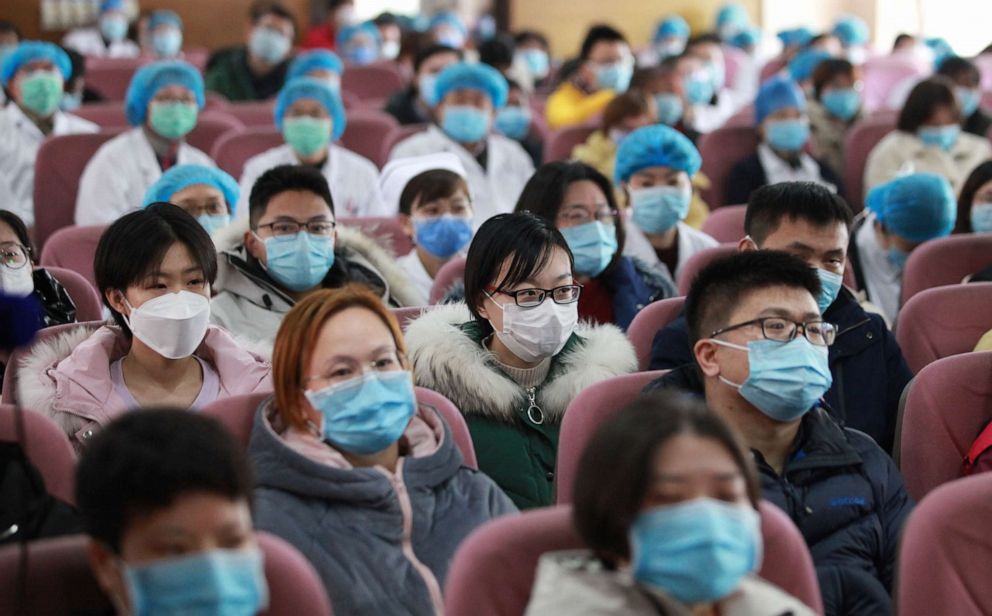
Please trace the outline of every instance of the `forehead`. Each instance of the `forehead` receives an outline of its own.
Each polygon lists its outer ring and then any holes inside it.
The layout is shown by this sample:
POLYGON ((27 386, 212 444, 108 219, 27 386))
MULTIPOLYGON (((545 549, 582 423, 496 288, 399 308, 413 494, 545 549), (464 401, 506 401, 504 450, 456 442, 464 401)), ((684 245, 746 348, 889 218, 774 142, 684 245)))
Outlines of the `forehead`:
POLYGON ((564 194, 562 206, 583 205, 591 205, 598 206, 607 203, 607 198, 600 187, 594 182, 590 180, 579 180, 571 183, 567 186, 564 194))
POLYGON ((17 72, 30 72, 38 70, 47 70, 56 69, 55 65, 51 60, 43 58, 38 58, 24 63, 19 67, 17 72))
POLYGON ((653 458, 655 476, 664 475, 684 476, 702 474, 731 474, 742 475, 741 471, 730 452, 724 444, 714 438, 691 434, 679 434, 667 440, 656 451, 653 458))
MULTIPOLYGON (((538 265, 536 269, 524 275, 522 280, 515 285, 509 286, 525 286, 526 281, 543 284, 549 280, 553 283, 559 280, 558 284, 568 284, 567 278, 571 277, 571 266, 567 253, 558 246, 554 246, 547 262, 538 265)), ((494 286, 506 286, 505 280, 515 255, 511 255, 504 260, 495 280, 490 283, 494 286)))
POLYGON ((395 348, 396 344, 390 329, 377 314, 364 307, 357 306, 347 308, 335 314, 326 320, 318 332, 318 340, 312 356, 312 362, 318 363, 332 357, 352 357, 363 358, 371 351, 384 347, 395 348))
POLYGON ((11 226, 0 219, 0 243, 5 242, 12 242, 19 243, 19 239, 11 226))
POLYGON ((666 180, 670 178, 685 173, 680 170, 665 166, 654 166, 641 169, 631 175, 631 179, 650 180, 666 180))
POLYGON ((282 216, 304 221, 313 217, 322 216, 333 218, 330 208, 323 198, 313 192, 302 190, 290 190, 279 193, 272 197, 267 205, 263 220, 272 220, 282 216))
POLYGON ((163 97, 184 98, 193 98, 195 95, 191 90, 183 86, 176 84, 168 84, 159 88, 154 95, 155 98, 163 97))
POLYGON ((292 30, 293 25, 290 19, 271 13, 266 13, 260 17, 256 23, 256 25, 287 30, 292 30))
POLYGON ((298 112, 317 113, 322 112, 326 115, 327 111, 322 103, 316 99, 312 98, 300 98, 293 102, 287 109, 287 111, 298 112))
POLYGON ((187 245, 178 241, 173 243, 163 257, 162 262, 155 267, 154 263, 150 269, 166 273, 182 271, 195 266, 200 267, 199 263, 187 245))
POLYGON ((848 243, 849 233, 846 225, 840 221, 825 225, 815 225, 805 219, 799 218, 783 217, 779 222, 778 227, 767 235, 761 247, 768 249, 774 249, 787 246, 798 242, 815 248, 827 250, 840 248, 846 250, 848 243))
POLYGON ((194 184, 185 187, 171 195, 171 200, 175 201, 224 199, 222 192, 214 186, 207 184, 194 184))
POLYGON ((163 535, 181 534, 199 537, 210 537, 232 528, 240 529, 251 528, 251 513, 247 500, 243 498, 231 499, 223 495, 204 492, 193 492, 179 495, 171 504, 131 518, 121 537, 122 550, 127 557, 128 548, 163 535))
POLYGON ((818 304, 811 293, 804 288, 784 286, 772 286, 753 289, 740 296, 726 326, 750 320, 756 318, 763 313, 774 311, 781 312, 793 319, 799 321, 804 320, 809 317, 819 316, 818 304))

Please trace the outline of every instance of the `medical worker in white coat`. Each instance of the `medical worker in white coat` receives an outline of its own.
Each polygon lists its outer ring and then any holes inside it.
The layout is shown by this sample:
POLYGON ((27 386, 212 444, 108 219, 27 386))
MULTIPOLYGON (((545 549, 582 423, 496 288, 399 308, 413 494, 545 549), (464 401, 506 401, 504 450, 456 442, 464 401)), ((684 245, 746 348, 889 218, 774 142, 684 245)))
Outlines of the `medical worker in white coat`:
POLYGON ((124 0, 104 0, 101 4, 97 25, 72 30, 62 40, 63 46, 72 49, 85 56, 94 57, 125 58, 137 58, 140 53, 140 46, 127 38, 129 23, 124 0))
POLYGON ((135 73, 126 94, 125 109, 128 122, 134 127, 104 144, 93 156, 82 174, 76 203, 75 222, 79 225, 109 224, 127 212, 141 207, 148 188, 157 181, 165 170, 180 164, 215 165, 208 155, 186 143, 183 138, 195 127, 199 111, 204 107, 204 89, 202 77, 194 67, 183 61, 163 61, 144 66, 135 73))
POLYGON ((434 100, 438 101, 433 113, 438 124, 399 143, 392 151, 390 159, 418 156, 440 152, 452 152, 458 156, 466 170, 473 203, 475 228, 496 214, 512 212, 524 186, 534 172, 532 160, 519 143, 492 131, 493 119, 496 111, 505 105, 508 94, 508 83, 501 73, 487 65, 462 62, 448 66, 437 77, 434 100))
POLYGON ((334 143, 345 130, 346 117, 339 90, 333 89, 326 80, 313 77, 298 77, 285 84, 277 97, 274 113, 275 126, 282 132, 285 143, 255 156, 246 162, 240 181, 241 197, 238 210, 243 218, 248 214, 248 197, 257 178, 270 169, 284 165, 306 165, 319 169, 330 187, 336 210, 341 217, 384 216, 378 184, 378 169, 371 161, 334 143))
POLYGON ((16 214, 31 228, 34 222, 33 193, 35 162, 40 145, 48 136, 98 132, 99 128, 96 124, 60 110, 59 105, 63 97, 65 82, 71 74, 71 59, 62 49, 51 43, 36 41, 22 41, 5 59, 0 67, 0 82, 11 94, 12 100, 6 107, 0 108, 0 115, 4 116, 4 130, 0 132, 1 147, 5 152, 0 170, 0 184, 5 185, 10 195, 0 206, 16 214))

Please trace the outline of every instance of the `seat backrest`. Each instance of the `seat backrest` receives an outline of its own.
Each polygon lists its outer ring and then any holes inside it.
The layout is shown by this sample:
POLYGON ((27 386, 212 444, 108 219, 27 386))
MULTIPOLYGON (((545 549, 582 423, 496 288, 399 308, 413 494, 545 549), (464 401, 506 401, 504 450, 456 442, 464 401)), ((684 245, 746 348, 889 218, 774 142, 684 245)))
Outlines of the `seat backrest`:
POLYGON ((412 241, 397 219, 393 217, 342 217, 337 220, 343 226, 356 228, 368 236, 372 237, 398 257, 408 254, 412 248, 412 241))
POLYGON ((92 321, 99 320, 102 316, 102 303, 96 288, 80 274, 70 269, 49 266, 44 268, 65 288, 76 307, 76 321, 92 321))
POLYGON ((395 128, 384 138, 382 145, 382 149, 379 156, 379 160, 388 161, 391 153, 395 146, 406 139, 418 133, 425 131, 430 125, 425 123, 423 124, 416 124, 402 125, 395 128))
POLYGON ((271 397, 273 393, 253 393, 220 399, 204 407, 202 411, 205 415, 211 416, 223 424, 242 446, 247 447, 249 442, 256 412, 261 403, 271 397))
POLYGON ((88 58, 85 77, 86 87, 95 91, 101 95, 105 101, 123 101, 132 77, 143 61, 138 58, 106 58, 96 59, 88 58))
POLYGON ((186 142, 205 153, 209 154, 220 138, 226 134, 239 132, 244 129, 244 124, 223 112, 215 111, 207 111, 200 114, 195 127, 186 137, 186 142))
POLYGON ((260 153, 283 144, 283 135, 271 125, 270 127, 260 127, 248 128, 240 132, 231 132, 220 137, 211 151, 211 157, 218 166, 236 179, 241 177, 245 165, 248 160, 260 153))
MULTIPOLYGON (((26 444, 23 448, 30 462, 38 469, 49 493, 67 503, 75 504, 74 481, 76 457, 73 448, 63 430, 48 417, 38 412, 22 408, 20 412, 22 417, 26 444)), ((15 408, 12 404, 0 404, 0 442, 18 442, 17 422, 15 408)))
POLYGON ((360 99, 379 99, 386 98, 407 86, 400 72, 389 63, 378 63, 364 66, 348 66, 341 78, 341 89, 355 95, 360 99))
POLYGON ((598 123, 566 127, 553 131, 546 141, 544 153, 544 163, 568 160, 572 157, 572 152, 575 147, 585 142, 591 134, 600 128, 598 123))
POLYGON ((475 469, 479 468, 472 439, 464 418, 458 408, 448 398, 437 392, 423 387, 416 387, 415 391, 418 403, 433 407, 443 417, 451 432, 454 443, 460 451, 463 457, 465 466, 475 469))
POLYGON ((763 83, 780 71, 788 64, 784 57, 780 56, 772 59, 765 63, 760 72, 760 82, 763 83))
POLYGON ((218 110, 238 120, 246 127, 250 128, 254 127, 275 129, 274 114, 275 103, 271 100, 267 101, 233 102, 226 105, 218 110))
POLYGON ((940 359, 924 367, 914 379, 908 393, 903 413, 900 443, 900 466, 909 494, 917 501, 939 485, 960 477, 964 458, 973 442, 992 417, 992 351, 956 355, 940 359))
POLYGON ((121 131, 108 130, 90 134, 75 134, 50 137, 43 142, 38 151, 35 164, 35 178, 33 190, 33 198, 35 218, 34 235, 36 244, 41 250, 50 235, 60 228, 70 226, 74 223, 74 214, 80 177, 93 154, 104 144, 121 131))
POLYGON ((901 290, 901 304, 905 304, 913 295, 927 288, 958 284, 967 276, 982 270, 992 262, 992 234, 962 234, 928 241, 912 251, 904 269, 901 290))
POLYGON ((703 224, 702 231, 706 233, 721 243, 737 243, 744 235, 744 223, 747 205, 728 205, 712 211, 703 224))
POLYGON ((342 146, 368 159, 381 168, 387 160, 383 156, 383 147, 387 139, 399 125, 393 116, 380 111, 368 110, 349 113, 345 130, 340 139, 342 146))
POLYGON ((85 328, 94 331, 105 323, 102 321, 89 321, 58 325, 40 329, 30 345, 18 349, 11 353, 4 371, 2 388, 0 388, 0 404, 14 404, 14 377, 19 371, 24 357, 28 354, 34 345, 44 343, 78 328, 85 328))
POLYGON ((433 305, 442 301, 449 290, 458 282, 463 280, 464 276, 466 262, 464 257, 455 257, 442 266, 436 275, 430 292, 429 303, 433 305))
POLYGON ((51 235, 42 250, 39 262, 42 266, 62 268, 72 270, 81 275, 96 289, 97 288, 94 269, 94 257, 99 240, 107 226, 98 226, 71 226, 60 229, 51 235))
POLYGON ((865 192, 864 183, 864 175, 868 157, 870 153, 877 143, 895 128, 895 120, 884 116, 869 116, 855 123, 848 131, 845 138, 844 147, 843 180, 845 192, 844 196, 853 210, 859 213, 864 207, 865 192))
POLYGON ((264 570, 269 592, 269 608, 258 616, 298 616, 307 615, 328 616, 332 614, 331 604, 325 588, 318 574, 311 563, 291 545, 277 536, 259 531, 255 534, 264 556, 264 570))
POLYGON ((944 357, 972 351, 982 335, 992 329, 992 283, 974 283, 939 287, 923 290, 909 299, 900 311, 896 331, 897 342, 910 369, 915 373, 931 362, 944 357))
POLYGON ((639 370, 644 371, 649 369, 650 359, 653 341, 656 334, 679 316, 682 310, 685 297, 674 297, 656 301, 649 304, 637 313, 628 327, 627 336, 633 345, 638 359, 639 370))
POLYGON ((72 114, 95 123, 103 129, 112 128, 124 128, 129 126, 122 101, 111 101, 109 102, 101 102, 87 103, 72 112, 72 114))
POLYGON ((884 55, 868 59, 861 68, 864 87, 862 96, 864 108, 868 110, 878 109, 887 107, 892 90, 908 79, 915 77, 923 78, 929 72, 928 68, 914 62, 890 55, 884 55))
POLYGON ((725 186, 730 172, 737 163, 755 152, 758 145, 757 135, 753 126, 738 126, 721 127, 701 137, 699 141, 699 151, 702 157, 702 171, 710 181, 710 187, 702 192, 703 198, 712 210, 728 205, 725 200, 725 186))
POLYGON ((727 243, 700 251, 691 256, 682 266, 680 270, 676 281, 680 295, 687 295, 692 283, 699 272, 716 259, 732 255, 737 251, 737 247, 736 243, 727 243))

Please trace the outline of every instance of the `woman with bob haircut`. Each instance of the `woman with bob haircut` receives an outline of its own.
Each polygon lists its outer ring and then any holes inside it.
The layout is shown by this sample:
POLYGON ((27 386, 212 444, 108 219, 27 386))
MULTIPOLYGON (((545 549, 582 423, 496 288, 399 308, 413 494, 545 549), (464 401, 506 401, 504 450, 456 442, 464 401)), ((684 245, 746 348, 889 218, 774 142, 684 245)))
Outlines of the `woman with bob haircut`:
POLYGON ((443 609, 441 590, 455 549, 474 528, 495 517, 516 511, 512 503, 487 476, 466 467, 446 424, 434 408, 417 405, 402 334, 394 316, 371 290, 355 284, 336 289, 316 291, 295 305, 284 317, 276 338, 273 359, 275 393, 257 411, 248 451, 256 470, 255 526, 284 538, 307 557, 321 577, 338 614, 435 614, 443 609))
POLYGON ((751 457, 728 426, 702 403, 681 394, 668 392, 640 398, 603 425, 592 438, 580 459, 573 495, 573 521, 588 550, 550 553, 541 557, 527 616, 585 616, 610 613, 709 616, 763 616, 774 615, 812 616, 813 610, 757 576, 763 550, 759 509, 760 489, 751 457))
POLYGON ((551 504, 559 429, 567 406, 580 391, 591 384, 636 370, 637 364, 633 346, 616 326, 580 324, 577 308, 582 289, 573 276, 573 260, 567 242, 552 222, 526 212, 493 216, 479 228, 466 256, 465 303, 436 307, 413 322, 406 331, 417 382, 450 398, 466 418, 481 470, 490 476, 521 509, 551 504))

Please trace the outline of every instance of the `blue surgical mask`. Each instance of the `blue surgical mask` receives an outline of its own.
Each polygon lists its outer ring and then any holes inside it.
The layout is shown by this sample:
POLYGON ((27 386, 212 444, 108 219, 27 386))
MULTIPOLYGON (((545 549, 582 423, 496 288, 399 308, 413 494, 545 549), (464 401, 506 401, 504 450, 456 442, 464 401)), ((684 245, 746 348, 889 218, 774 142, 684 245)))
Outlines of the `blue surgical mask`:
POLYGON ((494 128, 499 132, 510 139, 519 140, 523 139, 528 135, 532 118, 530 110, 519 106, 510 106, 500 109, 496 114, 494 120, 494 128))
POLYGON ((83 102, 83 97, 82 93, 65 92, 60 103, 60 109, 65 112, 75 111, 81 107, 83 102))
POLYGON ((836 299, 843 284, 843 276, 818 267, 816 271, 819 277, 821 285, 821 292, 817 300, 817 302, 821 315, 825 313, 829 307, 836 299))
POLYGON ((216 231, 229 225, 231 218, 229 214, 218 214, 216 215, 202 214, 196 219, 208 234, 213 235, 216 231))
POLYGON ((769 122, 766 126, 766 139, 770 147, 776 150, 784 152, 799 152, 806 144, 809 138, 810 131, 808 121, 804 119, 797 119, 793 120, 778 120, 769 122))
POLYGON ((699 72, 684 81, 684 86, 686 97, 690 104, 697 105, 709 105, 715 94, 712 82, 707 74, 703 72, 699 72))
POLYGON ((714 343, 730 348, 747 351, 750 374, 743 384, 736 384, 721 376, 720 380, 730 386, 738 389, 742 397, 775 421, 788 422, 800 420, 831 387, 833 378, 829 368, 827 347, 813 345, 803 336, 798 334, 791 342, 762 339, 750 341, 746 347, 720 340, 712 339, 714 343))
POLYGON ((629 530, 632 571, 635 580, 641 584, 661 591, 687 605, 720 600, 735 591, 744 577, 758 569, 762 556, 762 545, 759 514, 751 507, 705 497, 655 508, 639 513, 629 530))
POLYGON ((596 71, 596 87, 599 89, 606 89, 613 90, 617 92, 626 92, 633 73, 632 67, 629 63, 621 61, 613 64, 599 66, 596 71))
POLYGON ((671 93, 661 93, 654 96, 655 100, 659 122, 666 125, 673 126, 679 122, 682 118, 684 110, 682 99, 678 95, 671 93))
POLYGON ((461 49, 465 43, 465 36, 456 31, 451 30, 439 33, 435 36, 435 40, 438 44, 450 47, 456 49, 461 49))
POLYGON ((291 42, 287 36, 275 30, 265 27, 255 27, 249 41, 249 48, 252 54, 268 64, 275 64, 283 60, 291 49, 291 42))
POLYGON ((972 231, 976 233, 992 233, 992 202, 987 203, 973 203, 971 208, 970 219, 972 231))
POLYGON ((125 17, 118 15, 107 15, 102 17, 99 22, 99 28, 103 38, 112 43, 121 41, 125 38, 128 28, 128 23, 125 17))
POLYGON ((441 127, 446 134, 455 141, 461 143, 475 143, 485 139, 489 129, 489 117, 484 111, 472 106, 448 106, 444 109, 441 127))
POLYGON ((664 59, 668 57, 681 55, 685 51, 686 41, 682 39, 670 39, 655 44, 655 49, 660 58, 664 59))
POLYGON ((410 371, 372 372, 314 392, 304 391, 311 405, 321 414, 323 420, 322 436, 334 446, 346 452, 362 455, 369 455, 382 451, 397 441, 403 434, 416 410, 416 400, 410 371))
POLYGON ((292 291, 303 291, 313 288, 322 282, 327 273, 333 265, 335 258, 333 237, 329 236, 316 236, 302 230, 294 235, 269 237, 264 240, 266 255, 266 263, 265 268, 276 281, 292 291))
POLYGON ((893 267, 901 272, 904 269, 910 253, 892 245, 887 252, 887 258, 893 267))
POLYGON ((433 108, 437 104, 436 95, 436 88, 437 74, 427 74, 418 79, 418 90, 420 97, 428 106, 433 108))
POLYGON ((378 52, 376 48, 368 45, 357 45, 348 49, 345 55, 346 59, 353 64, 360 65, 366 65, 375 62, 378 57, 378 52))
POLYGON ((440 217, 417 219, 413 219, 414 232, 416 244, 432 255, 442 259, 447 259, 463 249, 471 240, 473 231, 470 219, 446 214, 440 217))
POLYGON ((226 550, 218 549, 164 561, 157 561, 141 565, 122 565, 131 605, 131 613, 135 616, 172 616, 180 613, 186 616, 253 616, 268 607, 268 589, 264 575, 262 554, 258 549, 246 550, 226 550))
POLYGON ((614 257, 618 249, 615 227, 598 221, 594 221, 581 225, 560 229, 573 255, 575 272, 581 276, 597 277, 604 271, 614 257))
POLYGON ((542 79, 548 75, 550 71, 550 62, 548 54, 543 50, 536 48, 530 48, 522 52, 526 66, 532 77, 536 79, 542 79))
POLYGON ((979 107, 980 103, 980 93, 975 89, 959 86, 955 87, 955 93, 960 103, 962 117, 967 118, 971 117, 979 107))
POLYGON ((861 107, 861 96, 859 92, 851 87, 844 89, 835 89, 823 93, 821 97, 821 102, 825 109, 833 116, 845 122, 849 121, 856 116, 861 107))
POLYGON ((659 234, 668 231, 687 216, 691 200, 692 194, 690 189, 671 186, 660 186, 647 188, 630 189, 630 199, 632 211, 632 221, 643 231, 650 234, 659 234))
POLYGON ((953 148, 957 141, 961 131, 961 127, 955 123, 947 125, 936 127, 925 126, 918 129, 917 134, 921 141, 926 145, 940 148, 945 151, 949 151, 953 148))
POLYGON ((177 28, 168 28, 163 31, 152 34, 152 46, 155 53, 158 57, 165 58, 170 58, 176 56, 180 51, 183 39, 182 33, 177 28))

